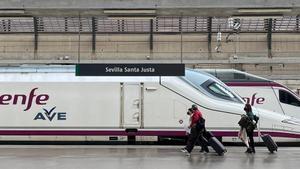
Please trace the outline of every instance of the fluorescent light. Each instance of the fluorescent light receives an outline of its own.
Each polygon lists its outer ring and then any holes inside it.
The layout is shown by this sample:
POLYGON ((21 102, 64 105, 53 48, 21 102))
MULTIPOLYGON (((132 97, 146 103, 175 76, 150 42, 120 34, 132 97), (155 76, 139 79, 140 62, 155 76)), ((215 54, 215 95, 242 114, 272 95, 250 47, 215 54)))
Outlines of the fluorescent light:
POLYGON ((125 20, 147 20, 154 19, 157 17, 151 16, 108 16, 109 19, 125 20))
POLYGON ((0 10, 0 14, 24 14, 24 10, 0 10))
POLYGON ((238 12, 241 13, 278 13, 291 12, 292 10, 293 9, 285 8, 276 8, 278 9, 274 8, 259 8, 255 9, 238 9, 238 12))
POLYGON ((281 19, 284 17, 282 16, 276 16, 272 15, 271 17, 271 15, 269 16, 265 15, 267 16, 233 16, 229 18, 236 19, 243 19, 247 20, 256 19, 270 19, 268 18, 275 19, 281 19))
POLYGON ((104 10, 104 14, 156 14, 156 10, 150 9, 140 9, 142 10, 137 9, 133 9, 119 10, 109 9, 111 10, 104 10))

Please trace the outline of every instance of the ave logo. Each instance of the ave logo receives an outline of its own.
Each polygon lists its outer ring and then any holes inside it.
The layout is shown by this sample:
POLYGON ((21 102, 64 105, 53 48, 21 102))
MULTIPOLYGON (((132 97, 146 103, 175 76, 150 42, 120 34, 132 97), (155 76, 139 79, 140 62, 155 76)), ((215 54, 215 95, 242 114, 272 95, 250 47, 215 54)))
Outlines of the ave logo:
POLYGON ((40 112, 35 116, 34 120, 50 120, 48 121, 57 120, 66 120, 66 112, 57 112, 53 110, 57 107, 56 106, 52 108, 53 109, 48 110, 44 108, 43 107, 44 112, 40 112))

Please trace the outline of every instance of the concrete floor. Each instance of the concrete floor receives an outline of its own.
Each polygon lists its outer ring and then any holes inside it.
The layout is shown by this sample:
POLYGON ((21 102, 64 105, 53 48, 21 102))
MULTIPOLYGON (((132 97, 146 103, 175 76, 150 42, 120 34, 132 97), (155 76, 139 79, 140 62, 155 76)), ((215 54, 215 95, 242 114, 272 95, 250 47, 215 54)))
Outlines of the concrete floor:
POLYGON ((191 157, 188 157, 183 153, 179 151, 181 147, 175 146, 126 146, 122 145, 110 146, 97 145, 89 146, 40 146, 22 145, 14 146, 0 145, 0 160, 1 168, 6 169, 169 169, 188 169, 192 168, 199 169, 211 169, 215 168, 222 169, 244 169, 253 168, 258 169, 262 168, 267 169, 290 169, 298 168, 300 164, 300 147, 280 147, 278 152, 270 155, 265 147, 258 147, 255 155, 244 153, 245 147, 227 147, 228 151, 224 156, 218 156, 214 153, 200 154, 196 148, 191 157))

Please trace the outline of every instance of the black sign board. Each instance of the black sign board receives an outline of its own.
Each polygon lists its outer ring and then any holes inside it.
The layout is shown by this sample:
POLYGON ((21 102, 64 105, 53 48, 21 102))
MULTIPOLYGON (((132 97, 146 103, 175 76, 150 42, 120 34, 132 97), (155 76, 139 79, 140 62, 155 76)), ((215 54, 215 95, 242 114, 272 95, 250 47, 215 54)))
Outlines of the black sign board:
POLYGON ((185 65, 183 64, 77 64, 76 67, 76 76, 184 76, 185 74, 185 65))

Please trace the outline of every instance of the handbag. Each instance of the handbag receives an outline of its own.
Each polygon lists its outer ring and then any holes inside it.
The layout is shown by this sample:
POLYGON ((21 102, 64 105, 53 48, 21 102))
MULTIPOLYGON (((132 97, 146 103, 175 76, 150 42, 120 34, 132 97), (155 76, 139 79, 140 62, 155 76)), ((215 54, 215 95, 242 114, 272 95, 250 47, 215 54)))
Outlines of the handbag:
POLYGON ((241 118, 238 123, 241 127, 246 128, 249 124, 250 122, 251 124, 251 121, 249 117, 245 115, 241 115, 241 118))

